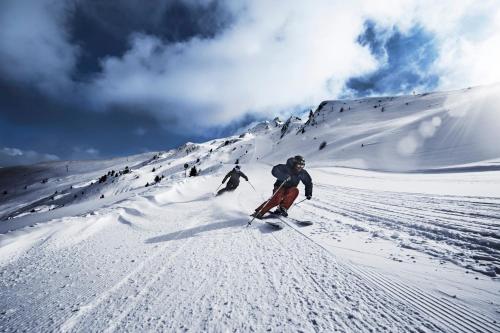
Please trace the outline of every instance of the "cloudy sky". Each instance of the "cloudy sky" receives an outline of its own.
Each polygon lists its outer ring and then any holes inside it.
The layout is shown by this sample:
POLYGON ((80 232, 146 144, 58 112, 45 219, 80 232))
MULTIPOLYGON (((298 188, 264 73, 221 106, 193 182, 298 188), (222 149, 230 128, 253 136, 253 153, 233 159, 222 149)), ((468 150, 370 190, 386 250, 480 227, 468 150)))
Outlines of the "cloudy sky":
POLYGON ((230 134, 251 122, 279 115, 284 116, 315 106, 325 99, 330 99, 454 89, 500 81, 500 2, 496 0, 365 0, 361 1, 323 0, 308 1, 212 0, 1 0, 0 5, 0 166, 33 163, 44 160, 102 158, 172 148, 188 141, 199 141, 230 134))

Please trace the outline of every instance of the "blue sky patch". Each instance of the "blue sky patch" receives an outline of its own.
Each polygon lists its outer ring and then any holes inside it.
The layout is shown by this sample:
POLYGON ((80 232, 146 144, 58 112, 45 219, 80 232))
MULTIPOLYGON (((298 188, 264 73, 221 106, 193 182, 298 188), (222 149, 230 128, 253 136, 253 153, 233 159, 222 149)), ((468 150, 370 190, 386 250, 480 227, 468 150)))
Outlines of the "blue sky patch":
POLYGON ((432 66, 438 57, 438 51, 436 43, 432 35, 421 27, 415 26, 405 33, 401 32, 397 27, 385 28, 377 26, 373 21, 366 21, 364 31, 356 41, 363 46, 368 47, 373 56, 382 64, 376 71, 363 76, 351 78, 346 82, 344 95, 358 97, 376 95, 406 94, 418 89, 432 90, 436 88, 439 82, 439 77, 431 72, 432 66))

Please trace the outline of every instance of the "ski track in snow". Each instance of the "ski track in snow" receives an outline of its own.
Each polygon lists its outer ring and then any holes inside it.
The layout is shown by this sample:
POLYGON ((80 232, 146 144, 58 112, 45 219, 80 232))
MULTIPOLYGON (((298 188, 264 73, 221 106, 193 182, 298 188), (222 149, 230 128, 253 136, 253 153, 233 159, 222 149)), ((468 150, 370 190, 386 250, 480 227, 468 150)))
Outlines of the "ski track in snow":
MULTIPOLYGON (((436 325, 435 329, 438 330, 456 332, 496 332, 499 328, 495 321, 480 313, 457 303, 452 303, 445 298, 439 297, 430 294, 418 288, 379 273, 368 268, 353 264, 345 260, 341 261, 350 273, 362 278, 363 282, 376 290, 381 290, 385 293, 385 297, 389 297, 396 301, 409 306, 416 315, 424 314, 436 325)), ((287 225, 324 250, 330 252, 329 250, 284 220, 287 225)), ((392 317, 396 321, 400 319, 392 317)), ((410 327, 404 329, 410 331, 410 327)), ((387 313, 381 316, 385 317, 387 313)))
POLYGON ((376 228, 383 228, 390 232, 399 231, 409 235, 408 239, 403 242, 403 246, 418 249, 433 255, 443 257, 448 257, 456 263, 462 261, 464 266, 478 262, 482 262, 500 267, 500 202, 499 198, 425 195, 412 193, 402 193, 375 191, 317 184, 316 188, 320 193, 319 198, 308 206, 312 208, 302 208, 310 215, 329 220, 333 218, 341 220, 350 220, 355 224, 359 222, 364 230, 369 226, 376 228), (444 243, 451 247, 440 253, 438 243, 444 243), (423 245, 422 238, 426 240, 423 245))

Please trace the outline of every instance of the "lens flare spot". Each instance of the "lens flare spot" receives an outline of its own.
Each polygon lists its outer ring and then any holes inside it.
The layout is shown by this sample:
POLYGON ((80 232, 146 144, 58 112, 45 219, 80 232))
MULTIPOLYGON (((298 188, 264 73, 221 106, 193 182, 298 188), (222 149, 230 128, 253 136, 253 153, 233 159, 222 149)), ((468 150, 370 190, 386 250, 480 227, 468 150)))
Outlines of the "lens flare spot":
POLYGON ((406 156, 410 155, 415 152, 419 145, 419 141, 417 137, 413 134, 410 134, 399 141, 397 148, 398 151, 401 155, 406 156))
POLYGON ((419 130, 420 135, 424 138, 428 138, 432 137, 435 133, 436 129, 436 127, 434 126, 432 121, 425 121, 421 123, 418 130, 419 130))
POLYGON ((442 121, 440 117, 436 116, 432 118, 432 123, 434 127, 439 127, 441 125, 442 121))

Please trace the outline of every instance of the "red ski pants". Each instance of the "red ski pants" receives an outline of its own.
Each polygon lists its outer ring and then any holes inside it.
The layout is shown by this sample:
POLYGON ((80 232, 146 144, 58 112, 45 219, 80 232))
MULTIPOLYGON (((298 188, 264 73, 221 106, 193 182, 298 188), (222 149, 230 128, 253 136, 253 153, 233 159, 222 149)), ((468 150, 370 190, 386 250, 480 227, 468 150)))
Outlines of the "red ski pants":
POLYGON ((296 187, 286 188, 282 187, 278 192, 274 194, 271 200, 266 204, 265 202, 256 209, 257 212, 261 212, 262 215, 266 213, 274 207, 279 205, 284 208, 289 209, 298 195, 299 191, 296 187))

